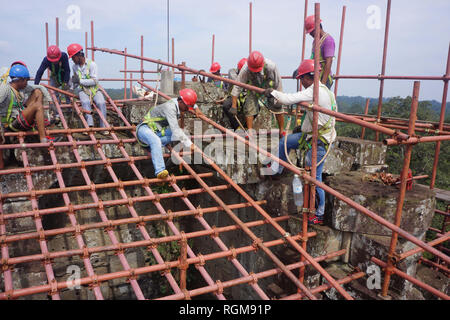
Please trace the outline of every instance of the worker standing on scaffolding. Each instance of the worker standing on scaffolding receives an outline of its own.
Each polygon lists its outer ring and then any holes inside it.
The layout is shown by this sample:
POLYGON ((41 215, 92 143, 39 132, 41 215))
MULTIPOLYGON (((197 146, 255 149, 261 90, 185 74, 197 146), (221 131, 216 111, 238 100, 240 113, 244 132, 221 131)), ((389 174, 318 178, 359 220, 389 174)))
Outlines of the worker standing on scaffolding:
POLYGON ((194 149, 194 145, 189 137, 188 138, 179 125, 178 120, 180 116, 190 109, 194 109, 198 115, 201 112, 196 104, 197 99, 197 95, 194 90, 186 88, 179 91, 179 96, 157 106, 152 107, 145 116, 142 122, 138 126, 136 130, 138 143, 145 148, 149 149, 155 172, 155 176, 160 179, 165 179, 169 173, 166 169, 162 151, 162 147, 173 141, 180 141, 185 148, 189 148, 192 153, 194 149))
MULTIPOLYGON (((249 56, 246 63, 242 68, 238 76, 237 81, 266 89, 271 88, 282 91, 282 82, 280 74, 277 67, 274 62, 266 58, 258 51, 252 51, 249 56)), ((273 113, 275 113, 279 128, 279 134, 281 138, 285 134, 284 129, 284 115, 280 112, 282 109, 282 105, 275 103, 274 99, 252 91, 248 91, 243 108, 245 113, 247 128, 250 132, 253 127, 253 120, 258 115, 260 106, 265 106, 273 113)), ((239 96, 242 91, 242 88, 238 86, 234 86, 231 93, 232 95, 232 105, 230 109, 230 113, 237 114, 237 103, 239 96)))
MULTIPOLYGON (((311 166, 311 148, 312 134, 313 112, 308 108, 303 116, 300 127, 294 128, 294 133, 282 138, 280 141, 278 149, 278 157, 282 160, 286 161, 290 150, 299 148, 302 153, 306 152, 306 166, 311 166)), ((281 103, 288 105, 300 103, 304 106, 308 106, 313 103, 314 77, 314 60, 309 59, 302 61, 297 70, 297 76, 305 90, 290 94, 284 93, 270 89, 266 89, 265 95, 273 97, 281 103)), ((332 144, 336 140, 335 118, 325 114, 319 113, 318 124, 317 162, 316 177, 317 181, 322 181, 322 172, 325 158, 332 144)), ((319 82, 319 98, 318 103, 321 107, 336 111, 337 107, 335 96, 324 84, 319 82)), ((324 190, 316 186, 317 199, 316 215, 308 220, 310 224, 323 224, 323 218, 325 206, 325 194, 324 190)), ((273 174, 281 174, 283 167, 273 160, 270 166, 272 170, 273 174)))
MULTIPOLYGON (((89 59, 85 58, 82 45, 77 44, 70 44, 67 49, 69 56, 73 60, 74 64, 72 67, 72 82, 74 89, 74 94, 78 96, 81 102, 83 108, 86 113, 86 120, 90 128, 94 126, 92 112, 92 103, 94 102, 100 110, 104 118, 106 119, 107 112, 106 107, 106 103, 103 94, 99 91, 98 80, 98 68, 96 63, 89 59)), ((106 127, 102 120, 100 117, 100 127, 106 127)), ((105 135, 109 135, 109 131, 102 131, 101 134, 105 135)))
POLYGON ((54 138, 45 135, 44 110, 44 101, 50 104, 51 98, 47 90, 41 86, 32 86, 27 84, 30 77, 27 67, 22 64, 15 64, 10 68, 9 73, 10 82, 6 84, 0 83, 0 145, 6 142, 4 134, 5 130, 17 132, 18 131, 27 131, 32 130, 36 126, 38 131, 40 142, 45 143, 54 138))
MULTIPOLYGON (((232 100, 231 91, 233 88, 233 86, 229 86, 228 92, 228 96, 216 102, 219 103, 223 103, 222 106, 224 113, 228 118, 233 129, 235 130, 240 127, 239 121, 236 119, 237 115, 241 110, 244 104, 247 92, 245 89, 241 91, 237 100, 237 114, 230 113, 230 109, 232 106, 232 100)), ((238 62, 237 69, 233 68, 229 70, 228 77, 232 80, 238 81, 237 80, 240 71, 247 61, 247 58, 243 58, 238 62)))
MULTIPOLYGON (((332 36, 327 33, 323 30, 322 24, 320 24, 320 34, 319 38, 320 54, 319 60, 321 65, 322 70, 320 76, 320 81, 330 89, 333 83, 333 79, 331 69, 335 51, 335 42, 332 36)), ((305 31, 310 34, 314 39, 315 35, 315 15, 310 15, 305 20, 305 31)), ((314 40, 312 46, 312 51, 310 59, 314 59, 314 40)))
MULTIPOLYGON (((40 82, 43 74, 45 70, 50 69, 50 85, 54 87, 59 88, 63 90, 68 90, 70 87, 70 68, 68 55, 64 52, 61 52, 57 46, 53 45, 47 48, 47 55, 43 59, 39 68, 36 74, 34 82, 37 86, 40 82)), ((65 96, 65 103, 70 103, 70 98, 67 96, 65 96)), ((58 92, 55 92, 57 99, 61 103, 60 97, 58 92)))

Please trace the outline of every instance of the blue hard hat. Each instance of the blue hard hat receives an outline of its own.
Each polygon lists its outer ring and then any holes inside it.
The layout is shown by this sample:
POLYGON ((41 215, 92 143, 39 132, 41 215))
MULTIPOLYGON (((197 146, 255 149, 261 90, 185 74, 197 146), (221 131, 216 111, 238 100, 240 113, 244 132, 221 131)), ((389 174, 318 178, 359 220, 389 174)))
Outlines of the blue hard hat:
POLYGON ((18 64, 13 66, 12 66, 9 72, 10 79, 11 78, 30 78, 30 75, 28 70, 27 67, 26 67, 22 65, 18 64))

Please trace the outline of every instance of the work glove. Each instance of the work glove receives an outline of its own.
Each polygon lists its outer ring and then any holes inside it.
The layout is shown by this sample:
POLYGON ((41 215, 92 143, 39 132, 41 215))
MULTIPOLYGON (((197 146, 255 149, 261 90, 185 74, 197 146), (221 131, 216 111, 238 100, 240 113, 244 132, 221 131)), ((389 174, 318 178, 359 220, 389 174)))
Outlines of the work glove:
POLYGON ((237 115, 237 108, 235 108, 231 107, 229 110, 230 113, 235 116, 237 115))
POLYGON ((80 79, 78 75, 76 74, 75 73, 72 77, 72 83, 75 85, 80 85, 80 79))
POLYGON ((273 92, 273 88, 267 88, 269 89, 265 89, 264 94, 267 98, 274 97, 270 94, 273 92))

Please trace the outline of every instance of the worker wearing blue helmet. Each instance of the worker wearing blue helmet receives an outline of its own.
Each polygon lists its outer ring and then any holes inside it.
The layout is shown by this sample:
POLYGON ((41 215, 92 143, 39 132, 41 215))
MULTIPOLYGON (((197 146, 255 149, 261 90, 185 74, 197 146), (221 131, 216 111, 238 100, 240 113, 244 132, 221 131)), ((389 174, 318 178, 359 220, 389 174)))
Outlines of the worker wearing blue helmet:
MULTIPOLYGON (((2 134, 5 129, 12 131, 26 131, 31 130, 36 125, 40 142, 45 143, 51 138, 45 136, 44 114, 44 101, 51 102, 51 98, 47 90, 43 86, 29 85, 27 83, 30 78, 29 72, 26 66, 18 64, 12 66, 9 72, 10 83, 0 84, 0 129, 2 134)), ((0 144, 6 143, 3 134, 0 137, 0 144)))

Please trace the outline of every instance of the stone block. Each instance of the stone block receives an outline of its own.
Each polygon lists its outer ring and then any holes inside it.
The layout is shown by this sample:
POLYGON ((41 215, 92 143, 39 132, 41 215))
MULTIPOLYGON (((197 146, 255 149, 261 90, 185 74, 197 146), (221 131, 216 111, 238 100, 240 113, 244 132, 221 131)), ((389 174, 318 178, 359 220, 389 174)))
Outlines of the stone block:
MULTIPOLYGON (((430 268, 422 264, 418 264, 415 278, 448 295, 450 295, 450 278, 438 271, 430 268)), ((434 295, 426 290, 416 286, 417 289, 422 293, 423 297, 427 300, 435 300, 439 298, 434 295)))
POLYGON ((334 175, 341 172, 350 171, 355 161, 355 156, 344 150, 333 146, 330 151, 326 159, 324 160, 323 173, 330 175, 334 175))
POLYGON ((355 157, 354 165, 359 167, 366 165, 378 165, 385 164, 386 153, 387 147, 382 142, 378 142, 354 138, 344 137, 337 137, 335 144, 338 148, 346 151, 355 157))
POLYGON ((362 172, 371 174, 384 172, 387 173, 389 168, 387 164, 386 166, 385 164, 383 165, 370 165, 360 166, 362 167, 358 170, 362 172))
MULTIPOLYGON (((395 214, 399 189, 394 186, 388 186, 378 182, 373 182, 367 181, 366 174, 359 172, 349 172, 334 176, 327 177, 327 184, 332 188, 366 208, 374 212, 388 221, 393 222, 395 219, 395 214)), ((420 236, 427 230, 431 223, 434 214, 435 204, 434 192, 424 187, 414 185, 413 189, 406 192, 402 215, 401 228, 415 236, 420 236)), ((390 235, 392 231, 374 220, 327 193, 326 216, 331 219, 331 226, 336 229, 343 231, 354 232, 378 235, 390 235)))

